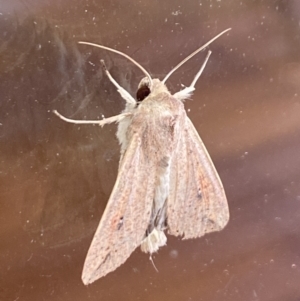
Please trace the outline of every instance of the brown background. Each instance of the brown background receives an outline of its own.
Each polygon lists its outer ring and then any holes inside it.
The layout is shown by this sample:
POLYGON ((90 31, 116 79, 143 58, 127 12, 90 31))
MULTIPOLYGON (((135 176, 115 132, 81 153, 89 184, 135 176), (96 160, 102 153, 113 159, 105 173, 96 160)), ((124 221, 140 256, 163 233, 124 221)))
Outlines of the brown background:
MULTIPOLYGON (((282 1, 267 0, 263 1, 173 0, 164 1, 110 0, 68 0, 0 0, 0 276, 0 300, 24 301, 47 300, 152 300, 193 301, 262 300, 295 301, 300 299, 300 70, 300 4, 298 0, 282 1), (233 30, 209 46, 213 53, 205 71, 196 86, 196 94, 185 105, 213 160, 223 182, 230 206, 231 218, 225 230, 199 239, 186 241, 169 237, 167 246, 153 257, 159 273, 155 271, 147 256, 138 250, 117 270, 87 287, 81 283, 81 271, 86 253, 111 191, 116 177, 119 149, 115 136, 116 125, 101 128, 94 126, 80 126, 64 123, 51 113, 54 108, 70 118, 90 119, 119 114, 125 103, 102 72, 99 61, 103 58, 116 80, 133 94, 142 75, 138 69, 122 57, 76 43, 81 40, 104 44, 125 52, 142 64, 155 77, 163 78, 181 59, 229 26, 233 30)), ((167 83, 172 92, 178 91, 182 84, 189 85, 205 56, 206 50, 177 71, 167 83)))

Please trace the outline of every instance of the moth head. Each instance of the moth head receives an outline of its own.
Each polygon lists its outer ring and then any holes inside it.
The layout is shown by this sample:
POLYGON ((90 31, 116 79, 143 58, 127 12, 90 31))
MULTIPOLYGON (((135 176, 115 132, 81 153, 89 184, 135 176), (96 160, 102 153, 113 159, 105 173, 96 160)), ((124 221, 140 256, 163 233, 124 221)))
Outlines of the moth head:
POLYGON ((140 102, 144 100, 151 92, 150 88, 150 84, 151 84, 148 77, 144 77, 140 82, 138 86, 138 89, 136 93, 136 98, 138 102, 140 102))
POLYGON ((152 81, 150 82, 148 77, 144 77, 140 82, 138 86, 138 89, 136 93, 136 98, 138 103, 140 103, 141 102, 151 94, 152 96, 156 96, 157 94, 166 92, 169 93, 169 92, 166 86, 161 80, 157 79, 152 79, 152 81))

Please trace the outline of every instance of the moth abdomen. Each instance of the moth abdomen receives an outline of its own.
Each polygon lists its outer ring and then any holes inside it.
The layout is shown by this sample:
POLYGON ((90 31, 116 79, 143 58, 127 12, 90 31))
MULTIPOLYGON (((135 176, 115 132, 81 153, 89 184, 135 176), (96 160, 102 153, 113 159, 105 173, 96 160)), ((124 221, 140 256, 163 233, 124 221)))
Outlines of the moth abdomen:
POLYGON ((164 231, 154 228, 152 232, 145 238, 143 240, 141 244, 141 249, 143 252, 153 254, 153 253, 158 251, 160 247, 166 245, 167 239, 165 234, 164 231))

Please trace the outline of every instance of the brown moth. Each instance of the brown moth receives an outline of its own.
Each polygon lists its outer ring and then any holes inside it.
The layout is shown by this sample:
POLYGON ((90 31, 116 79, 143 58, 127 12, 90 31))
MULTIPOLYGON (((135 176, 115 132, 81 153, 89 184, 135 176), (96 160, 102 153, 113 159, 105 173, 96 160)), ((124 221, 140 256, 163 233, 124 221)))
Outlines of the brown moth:
POLYGON ((139 245, 143 251, 152 254, 165 245, 167 240, 165 231, 172 235, 181 236, 185 239, 200 237, 207 233, 223 229, 229 220, 229 210, 222 183, 205 147, 192 123, 188 117, 184 108, 183 101, 191 96, 195 85, 205 66, 211 53, 209 50, 205 61, 189 87, 171 95, 165 84, 170 75, 193 56, 230 29, 226 29, 177 65, 163 80, 153 79, 147 71, 130 57, 123 53, 107 47, 91 43, 83 42, 78 43, 99 47, 119 54, 127 58, 142 70, 146 77, 142 79, 138 87, 136 100, 114 80, 102 61, 104 71, 126 101, 126 107, 123 113, 103 120, 77 120, 69 119, 54 111, 60 118, 68 122, 79 124, 97 124, 101 126, 114 122, 119 122, 117 136, 121 146, 121 155, 117 179, 105 210, 97 229, 85 260, 82 276, 83 283, 87 285, 113 271, 127 260, 130 255, 139 245))

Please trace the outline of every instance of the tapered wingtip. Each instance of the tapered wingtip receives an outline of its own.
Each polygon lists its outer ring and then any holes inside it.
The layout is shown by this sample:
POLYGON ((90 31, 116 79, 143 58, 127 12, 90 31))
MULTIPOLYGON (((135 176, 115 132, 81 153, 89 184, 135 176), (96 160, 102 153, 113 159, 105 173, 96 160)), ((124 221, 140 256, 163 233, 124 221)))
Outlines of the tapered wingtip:
POLYGON ((88 285, 91 284, 103 276, 99 271, 94 264, 91 264, 89 255, 87 257, 85 260, 85 261, 82 272, 81 278, 84 285, 88 285))
POLYGON ((82 274, 82 277, 81 277, 83 284, 87 286, 88 285, 94 282, 95 280, 90 279, 90 277, 85 276, 87 275, 82 274))

